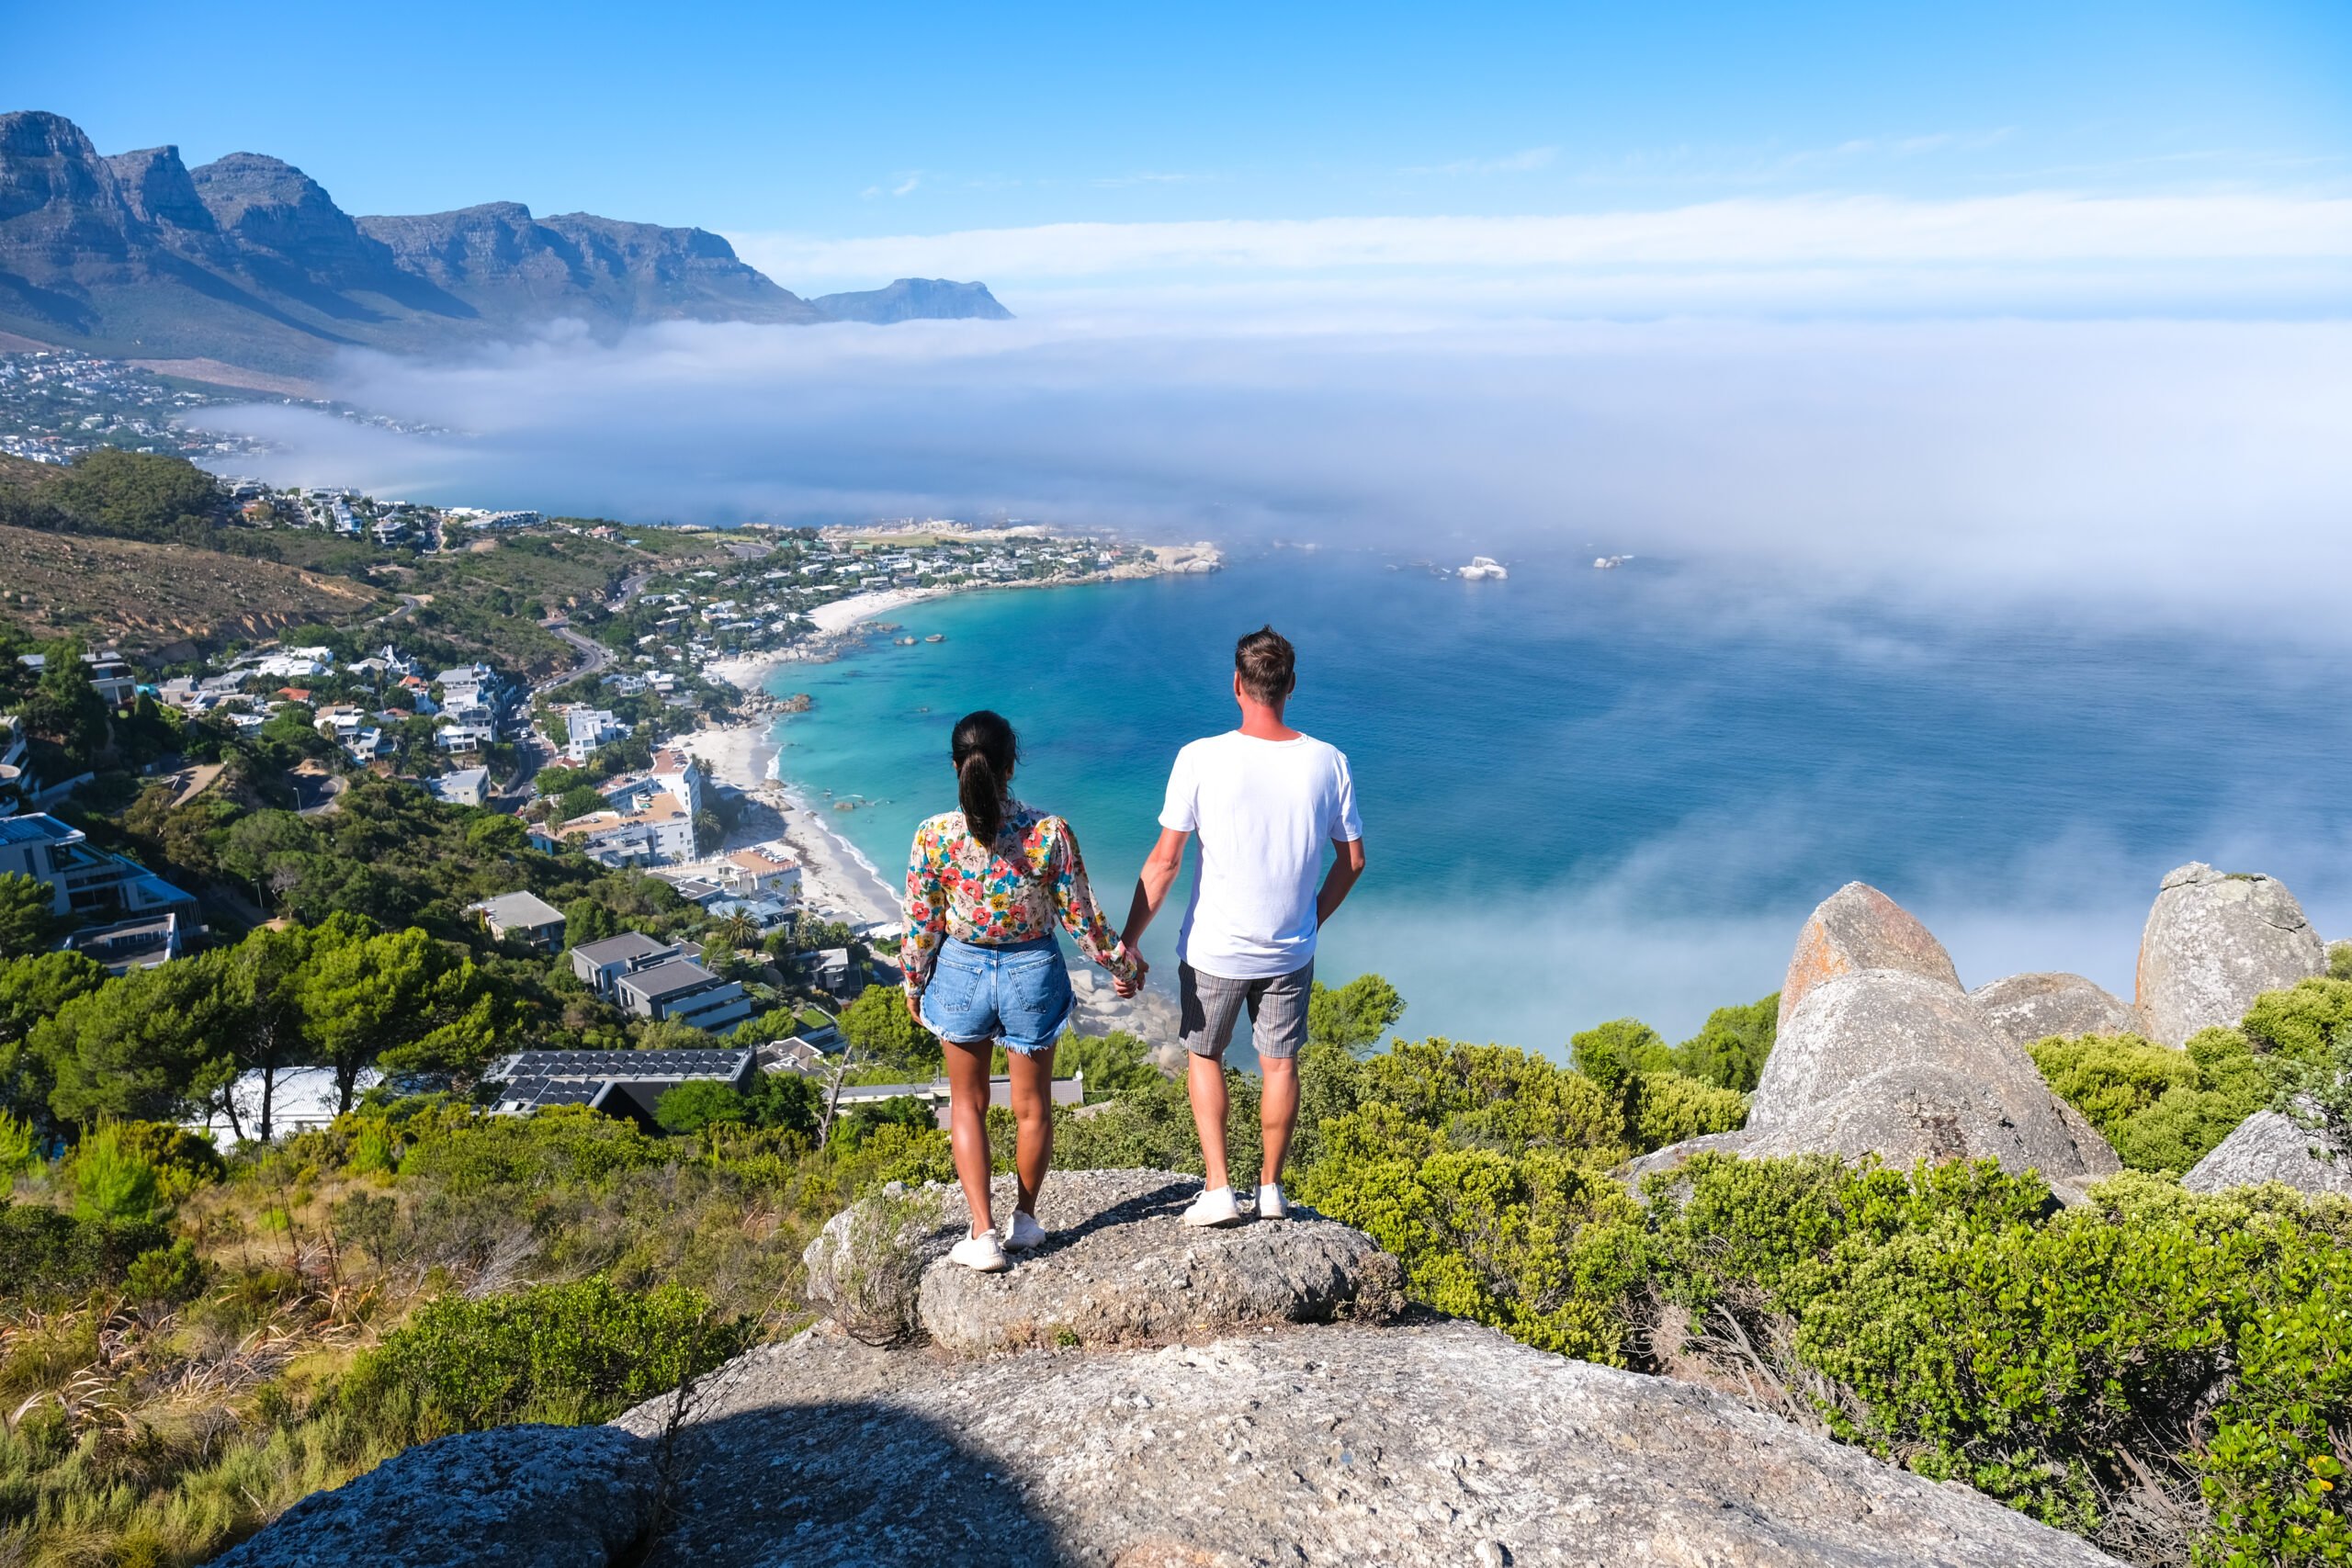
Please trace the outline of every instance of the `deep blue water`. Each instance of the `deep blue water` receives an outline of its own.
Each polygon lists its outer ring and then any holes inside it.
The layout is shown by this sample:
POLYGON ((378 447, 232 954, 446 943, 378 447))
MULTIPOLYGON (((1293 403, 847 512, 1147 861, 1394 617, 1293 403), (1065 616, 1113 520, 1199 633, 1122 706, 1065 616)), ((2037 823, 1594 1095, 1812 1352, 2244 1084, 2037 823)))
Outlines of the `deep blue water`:
MULTIPOLYGON (((816 695, 816 709, 782 725, 784 776, 868 804, 830 819, 891 874, 918 819, 953 804, 947 729, 968 707, 995 706, 1022 730, 1022 796, 1072 818, 1105 907, 1120 919, 1176 747, 1231 724, 1230 648, 1239 633, 1272 621, 1301 649, 1293 722, 1350 753, 1367 828, 1368 877, 1325 935, 1323 977, 1379 968, 1407 993, 1410 1029, 1555 1048, 1577 1028, 1632 1012, 1679 1036, 1715 1006, 1772 990, 1805 909, 1849 878, 1879 885, 1931 922, 1973 985, 2018 968, 2075 968, 2127 993, 2140 921, 2164 872, 2192 858, 2285 877, 2328 935, 2352 934, 2345 807, 2352 769, 2352 720, 2333 654, 2012 616, 1901 622, 1852 606, 1793 607, 1645 561, 1605 573, 1580 562, 1516 562, 1508 582, 1464 582, 1370 554, 1278 550, 1245 557, 1216 575, 1080 588, 964 594, 902 612, 904 631, 949 640, 900 649, 881 638, 837 664, 787 667, 771 684, 816 695)), ((1147 949, 1170 975, 1171 911, 1147 949)))

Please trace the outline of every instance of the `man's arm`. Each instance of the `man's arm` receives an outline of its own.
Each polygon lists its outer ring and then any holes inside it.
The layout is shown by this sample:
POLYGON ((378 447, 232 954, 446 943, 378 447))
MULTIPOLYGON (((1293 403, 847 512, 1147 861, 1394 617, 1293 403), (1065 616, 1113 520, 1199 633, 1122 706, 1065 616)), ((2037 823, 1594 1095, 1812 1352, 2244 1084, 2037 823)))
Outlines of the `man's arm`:
POLYGON ((1190 833, 1183 830, 1163 828, 1139 874, 1121 941, 1132 951, 1137 946, 1144 932, 1158 913, 1181 872, 1190 833))
POLYGON ((1317 903, 1317 928, 1335 913, 1364 870, 1366 862, 1363 839, 1333 841, 1338 856, 1329 869, 1318 893, 1317 903))

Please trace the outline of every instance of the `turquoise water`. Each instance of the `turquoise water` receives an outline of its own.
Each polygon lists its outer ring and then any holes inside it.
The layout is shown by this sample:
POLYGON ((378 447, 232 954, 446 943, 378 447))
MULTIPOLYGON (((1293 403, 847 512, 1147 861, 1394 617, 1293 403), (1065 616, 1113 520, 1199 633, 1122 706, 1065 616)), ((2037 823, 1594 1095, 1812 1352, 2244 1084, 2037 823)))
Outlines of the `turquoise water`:
MULTIPOLYGON (((2164 872, 2192 858, 2283 876, 2328 935, 2352 935, 2344 799, 2352 767, 2352 723, 2328 655, 2018 621, 1904 624, 1844 611, 1774 613, 1654 562, 1600 573, 1579 562, 1516 562, 1509 581, 1465 583, 1372 554, 1268 550, 1209 577, 953 596, 899 612, 902 633, 948 639, 903 649, 878 636, 837 663, 781 670, 771 688, 813 694, 815 709, 779 724, 781 775, 857 806, 827 818, 894 880, 916 822, 954 804, 947 730, 967 708, 995 706, 1023 733, 1022 796, 1073 820, 1104 907, 1121 919, 1176 748, 1234 723, 1229 652, 1238 634, 1271 620, 1301 649, 1293 722, 1350 753, 1367 828, 1368 876, 1326 933, 1318 972, 1328 980, 1378 968, 1407 994, 1410 1030, 1557 1049, 1575 1029, 1631 1013, 1679 1036, 1716 1006, 1773 990, 1805 909, 1849 878, 1879 885, 1930 921, 1973 986, 2018 969, 2074 968, 2129 995, 2139 926, 2164 872)), ((1147 954, 1172 979, 1172 909, 1147 941, 1147 954)))

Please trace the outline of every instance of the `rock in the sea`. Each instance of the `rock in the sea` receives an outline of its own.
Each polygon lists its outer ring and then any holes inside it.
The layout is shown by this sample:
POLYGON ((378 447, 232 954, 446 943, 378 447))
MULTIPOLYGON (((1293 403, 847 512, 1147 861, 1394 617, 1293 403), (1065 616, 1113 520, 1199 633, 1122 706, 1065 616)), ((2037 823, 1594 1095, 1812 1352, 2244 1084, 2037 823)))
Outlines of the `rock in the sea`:
POLYGON ((2278 1181, 2306 1193, 2352 1196, 2352 1150, 2322 1132, 2306 1128, 2276 1110, 2256 1111, 2182 1178, 2182 1186, 2194 1192, 2211 1193, 2236 1187, 2278 1181))
POLYGON ((1969 993, 1971 1001, 1995 1028, 2021 1046, 2056 1036, 2121 1033, 2137 1031, 2137 1019, 2129 1006, 2086 976, 2064 973, 2027 973, 1994 981, 1969 993))
MULTIPOLYGON (((830 1222, 807 1254, 811 1296, 856 1337, 881 1346, 922 1337, 965 1354, 1030 1346, 1152 1345, 1271 1324, 1387 1318, 1402 1305, 1398 1264, 1359 1231, 1306 1214, 1220 1230, 1186 1230, 1177 1217, 1201 1188, 1200 1179, 1159 1170, 1057 1171, 1046 1183, 1037 1212, 1052 1238, 1002 1273, 984 1276, 945 1261, 945 1252, 968 1228, 968 1212, 959 1189, 935 1188, 868 1199, 830 1222)), ((1012 1187, 1007 1179, 990 1194, 1001 1222, 1012 1211, 1012 1187)))
MULTIPOLYGON (((675 1512, 664 1530, 663 1560, 711 1565, 930 1562, 1103 1566, 1333 1563, 1573 1565, 1737 1564, 1751 1568, 2088 1568, 2110 1558, 1961 1486, 1931 1483, 1696 1386, 1593 1366, 1533 1349, 1480 1326, 1450 1322, 1414 1326, 1317 1325, 1159 1350, 1034 1352, 955 1360, 866 1347, 825 1325, 748 1354, 714 1377, 679 1443, 675 1512)), ((669 1412, 666 1399, 622 1418, 621 1426, 650 1435, 669 1412)))
POLYGON ((468 1564, 529 1568, 556 1563, 599 1568, 633 1548, 652 1524, 659 1479, 653 1445, 616 1427, 565 1427, 526 1425, 444 1438, 404 1451, 340 1488, 307 1496, 248 1542, 214 1560, 219 1568, 318 1568, 322 1564, 367 1564, 373 1568, 468 1568, 468 1564))
POLYGON ((1782 1029, 1804 996, 1817 984, 1860 970, 1891 970, 1912 974, 1959 988, 1959 978, 1948 953, 1925 926, 1882 891, 1860 882, 1849 883, 1815 908, 1801 931, 1781 992, 1779 1018, 1782 1029))
POLYGON ((1714 1150, 1758 1157, 1829 1153, 1851 1159, 1872 1156, 1901 1168, 1918 1161, 1991 1158, 2013 1173, 2036 1168, 2064 1198, 2076 1199, 2086 1183, 2121 1169, 2112 1148, 2081 1116, 2050 1091, 2029 1055, 1961 989, 1948 955, 1918 921, 1876 890, 1855 883, 1814 912, 1792 960, 1776 1042, 1765 1062, 1744 1129, 1675 1145, 1632 1163, 1632 1177, 1674 1168, 1697 1152, 1714 1150), (1853 966, 1855 958, 1876 955, 1900 960, 1895 967, 1853 966))
POLYGON ((2237 1024, 2256 996, 2326 973, 2326 950, 2292 894, 2273 877, 2251 874, 2225 874, 2199 862, 2166 874, 2145 925, 2137 967, 2136 1007, 2143 1034, 2160 1043, 2178 1048, 2204 1027, 2237 1024))

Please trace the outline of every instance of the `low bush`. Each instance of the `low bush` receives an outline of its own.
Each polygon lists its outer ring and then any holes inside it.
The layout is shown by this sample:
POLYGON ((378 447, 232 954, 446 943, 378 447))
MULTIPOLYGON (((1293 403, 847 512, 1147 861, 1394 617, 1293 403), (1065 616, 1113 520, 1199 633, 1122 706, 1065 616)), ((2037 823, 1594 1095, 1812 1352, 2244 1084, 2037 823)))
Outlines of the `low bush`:
POLYGON ((355 1369, 345 1393, 356 1408, 404 1395, 454 1430, 472 1430, 527 1418, 573 1423, 604 1421, 717 1365, 744 1348, 752 1326, 745 1319, 718 1320, 707 1296, 677 1284, 628 1292, 598 1276, 576 1283, 541 1286, 475 1301, 452 1296, 424 1305, 355 1369))
POLYGON ((44 1207, 0 1201, 0 1257, 7 1262, 0 1270, 0 1299, 32 1300, 70 1296, 121 1280, 136 1258, 172 1242, 168 1227, 144 1219, 123 1220, 70 1215, 44 1207))
POLYGON ((2127 1168, 2186 1173, 2252 1112, 2269 1101, 2285 1080, 2286 1064, 2274 1055, 2257 1053, 2245 1035, 2235 1029, 2213 1028, 2201 1032, 2178 1051, 2131 1034, 2045 1039, 2027 1048, 2052 1091, 2074 1106, 2109 1141, 2127 1168))

